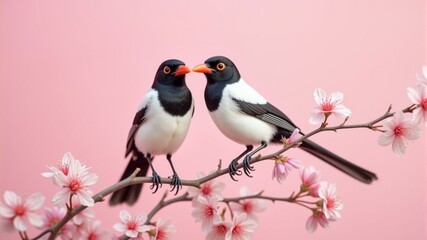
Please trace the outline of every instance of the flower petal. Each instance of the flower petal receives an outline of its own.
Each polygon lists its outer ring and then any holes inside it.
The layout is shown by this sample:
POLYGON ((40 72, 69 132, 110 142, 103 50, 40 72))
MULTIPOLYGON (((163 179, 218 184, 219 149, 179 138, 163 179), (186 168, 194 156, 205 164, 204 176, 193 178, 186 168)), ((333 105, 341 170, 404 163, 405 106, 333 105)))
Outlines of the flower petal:
POLYGON ((0 216, 4 217, 5 218, 13 218, 15 215, 15 213, 13 209, 5 206, 0 206, 0 216))
POLYGON ((407 146, 405 140, 400 137, 396 137, 393 142, 392 145, 392 149, 395 154, 400 157, 401 156, 403 156, 405 152, 407 146))
POLYGON ((123 232, 127 230, 128 228, 126 227, 128 226, 122 223, 117 223, 113 225, 113 227, 116 231, 121 232, 123 232))
POLYGON ((125 210, 121 210, 119 214, 119 216, 123 223, 127 223, 130 218, 132 217, 130 213, 129 212, 125 210))
POLYGON ((25 203, 24 203, 28 210, 29 211, 35 211, 39 209, 43 206, 45 199, 45 197, 40 193, 34 193, 26 199, 25 203))
POLYGON ((44 223, 42 217, 32 212, 27 212, 27 216, 29 221, 33 226, 37 227, 41 227, 43 224, 44 223))
POLYGON ((5 204, 13 208, 14 207, 20 204, 21 202, 22 201, 20 196, 19 196, 15 193, 11 191, 5 191, 4 194, 4 200, 5 204))
POLYGON ((13 220, 13 224, 14 226, 17 230, 23 232, 21 231, 26 231, 27 229, 27 224, 25 218, 18 216, 16 216, 13 220))
POLYGON ((421 100, 419 92, 417 91, 413 88, 407 88, 407 94, 411 102, 415 104, 419 104, 421 100))
POLYGON ((309 123, 314 125, 319 124, 320 124, 324 121, 325 117, 325 114, 322 112, 314 112, 312 113, 311 114, 309 119, 309 123))
POLYGON ((75 194, 77 195, 79 200, 82 205, 90 207, 94 206, 94 201, 89 192, 83 189, 79 191, 75 194))
POLYGON ((342 102, 344 97, 343 93, 339 92, 334 92, 330 94, 330 101, 331 103, 338 104, 342 102))
POLYGON ((82 182, 84 186, 88 186, 93 185, 98 181, 98 177, 95 173, 92 173, 88 174, 82 177, 82 182))
POLYGON ((314 95, 314 99, 318 106, 319 105, 320 105, 326 101, 327 96, 325 91, 319 88, 317 88, 316 90, 315 88, 314 95))
POLYGON ((140 226, 139 226, 135 229, 139 232, 146 232, 150 230, 150 227, 146 225, 142 225, 140 226))
POLYGON ((347 108, 343 105, 337 105, 333 110, 332 112, 336 117, 343 118, 347 117, 351 115, 351 110, 347 108))
POLYGON ((312 233, 316 231, 318 224, 316 220, 313 215, 311 216, 307 219, 306 225, 306 229, 308 233, 312 233))
POLYGON ((377 141, 379 145, 385 146, 389 145, 393 142, 394 138, 394 135, 388 131, 384 133, 379 136, 377 141))
POLYGON ((136 238, 138 236, 138 232, 135 230, 127 230, 125 233, 125 235, 131 238, 136 238))
POLYGON ((54 205, 60 207, 66 204, 69 199, 71 193, 69 189, 67 188, 63 188, 55 194, 52 201, 54 205))

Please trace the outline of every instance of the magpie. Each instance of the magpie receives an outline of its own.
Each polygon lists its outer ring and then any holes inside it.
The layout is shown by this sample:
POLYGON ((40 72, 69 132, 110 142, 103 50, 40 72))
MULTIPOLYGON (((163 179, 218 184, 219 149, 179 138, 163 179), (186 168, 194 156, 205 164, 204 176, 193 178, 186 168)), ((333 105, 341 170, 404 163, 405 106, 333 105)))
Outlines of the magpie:
MULTIPOLYGON (((149 167, 151 168, 153 181, 151 188, 154 194, 162 184, 161 179, 155 170, 152 163, 154 156, 159 155, 165 155, 173 171, 171 187, 171 191, 176 190, 176 195, 182 186, 181 181, 172 163, 172 154, 175 153, 182 144, 187 134, 192 117, 194 113, 194 105, 192 95, 186 84, 185 75, 191 71, 181 60, 171 59, 163 62, 157 70, 152 86, 144 96, 139 106, 128 135, 126 147, 125 157, 131 156, 130 160, 120 180, 123 180, 132 174, 136 168, 141 168, 137 176, 146 176, 149 167)), ((142 184, 131 185, 114 192, 109 202, 110 205, 116 205, 122 203, 126 203, 131 206, 136 202, 140 194, 142 188, 142 184)))
MULTIPOLYGON (((237 169, 238 160, 244 156, 243 165, 243 170, 247 176, 252 177, 250 172, 255 170, 250 164, 250 160, 253 155, 266 147, 270 143, 280 143, 283 137, 289 138, 292 133, 297 127, 284 113, 270 103, 261 95, 244 81, 234 63, 226 57, 222 56, 215 56, 208 59, 202 64, 195 66, 192 71, 206 74, 207 82, 204 93, 205 102, 211 117, 218 128, 224 135, 235 142, 246 146, 246 150, 230 162, 228 169, 231 178, 236 181, 235 175, 239 176, 243 173, 237 169), (260 145, 255 149, 253 151, 254 145, 260 145)), ((303 150, 311 154, 358 180, 365 183, 370 183, 377 178, 375 174, 346 160, 308 139, 305 139, 299 147, 303 150)))

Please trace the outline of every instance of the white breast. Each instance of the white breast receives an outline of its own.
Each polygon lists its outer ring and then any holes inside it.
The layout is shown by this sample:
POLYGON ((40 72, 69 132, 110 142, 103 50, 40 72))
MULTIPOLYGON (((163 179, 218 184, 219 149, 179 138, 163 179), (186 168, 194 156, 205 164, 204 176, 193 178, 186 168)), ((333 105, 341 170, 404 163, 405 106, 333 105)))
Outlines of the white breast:
POLYGON ((225 136, 238 143, 245 145, 259 145, 262 141, 269 142, 276 131, 276 127, 257 118, 241 112, 233 98, 255 104, 264 104, 267 102, 261 95, 248 85, 241 79, 239 82, 227 85, 224 89, 222 98, 218 108, 215 112, 209 112, 216 125, 225 136))
MULTIPOLYGON (((158 92, 154 90, 150 90, 144 99, 148 108, 146 112, 146 119, 139 129, 137 131, 134 138, 135 144, 139 151, 146 154, 149 153, 153 155, 174 154, 182 144, 187 134, 191 120, 194 106, 193 102, 190 110, 183 116, 172 116, 164 111, 158 99, 158 92)), ((144 103, 142 103, 140 108, 144 108, 144 103)))

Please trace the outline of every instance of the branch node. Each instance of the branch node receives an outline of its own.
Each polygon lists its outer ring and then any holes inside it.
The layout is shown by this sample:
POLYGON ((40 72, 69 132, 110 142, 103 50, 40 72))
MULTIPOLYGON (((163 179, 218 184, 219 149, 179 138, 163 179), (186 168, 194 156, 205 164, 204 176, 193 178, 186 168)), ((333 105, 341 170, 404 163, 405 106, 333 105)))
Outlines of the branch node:
POLYGON ((392 108, 392 104, 390 104, 386 112, 386 114, 389 114, 390 113, 392 108))
POLYGON ((131 178, 135 178, 138 173, 139 173, 141 169, 140 168, 136 168, 133 173, 128 177, 131 178))
POLYGON ((218 173, 221 169, 222 164, 222 160, 220 158, 219 160, 217 170, 218 173))
POLYGON ((341 127, 345 125, 349 118, 349 116, 347 116, 344 120, 342 124, 338 125, 341 127))

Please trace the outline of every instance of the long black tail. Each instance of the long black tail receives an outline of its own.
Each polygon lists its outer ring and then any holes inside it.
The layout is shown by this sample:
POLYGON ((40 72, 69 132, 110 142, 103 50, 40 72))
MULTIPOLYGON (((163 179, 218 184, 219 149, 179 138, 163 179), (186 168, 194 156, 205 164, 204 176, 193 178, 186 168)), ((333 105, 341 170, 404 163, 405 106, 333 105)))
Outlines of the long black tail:
POLYGON ((352 163, 333 153, 319 145, 307 139, 302 142, 300 148, 309 153, 315 156, 338 169, 341 171, 358 180, 365 183, 370 183, 374 180, 378 180, 376 174, 352 163))
MULTIPOLYGON (((143 184, 135 184, 123 188, 113 193, 109 201, 109 205, 113 206, 120 204, 125 203, 129 205, 133 205, 137 201, 142 189, 143 184)), ((139 177, 146 176, 149 168, 149 164, 147 160, 141 152, 135 151, 134 156, 132 156, 120 180, 120 181, 130 176, 134 172, 136 168, 140 168, 140 170, 136 176, 139 177)))

